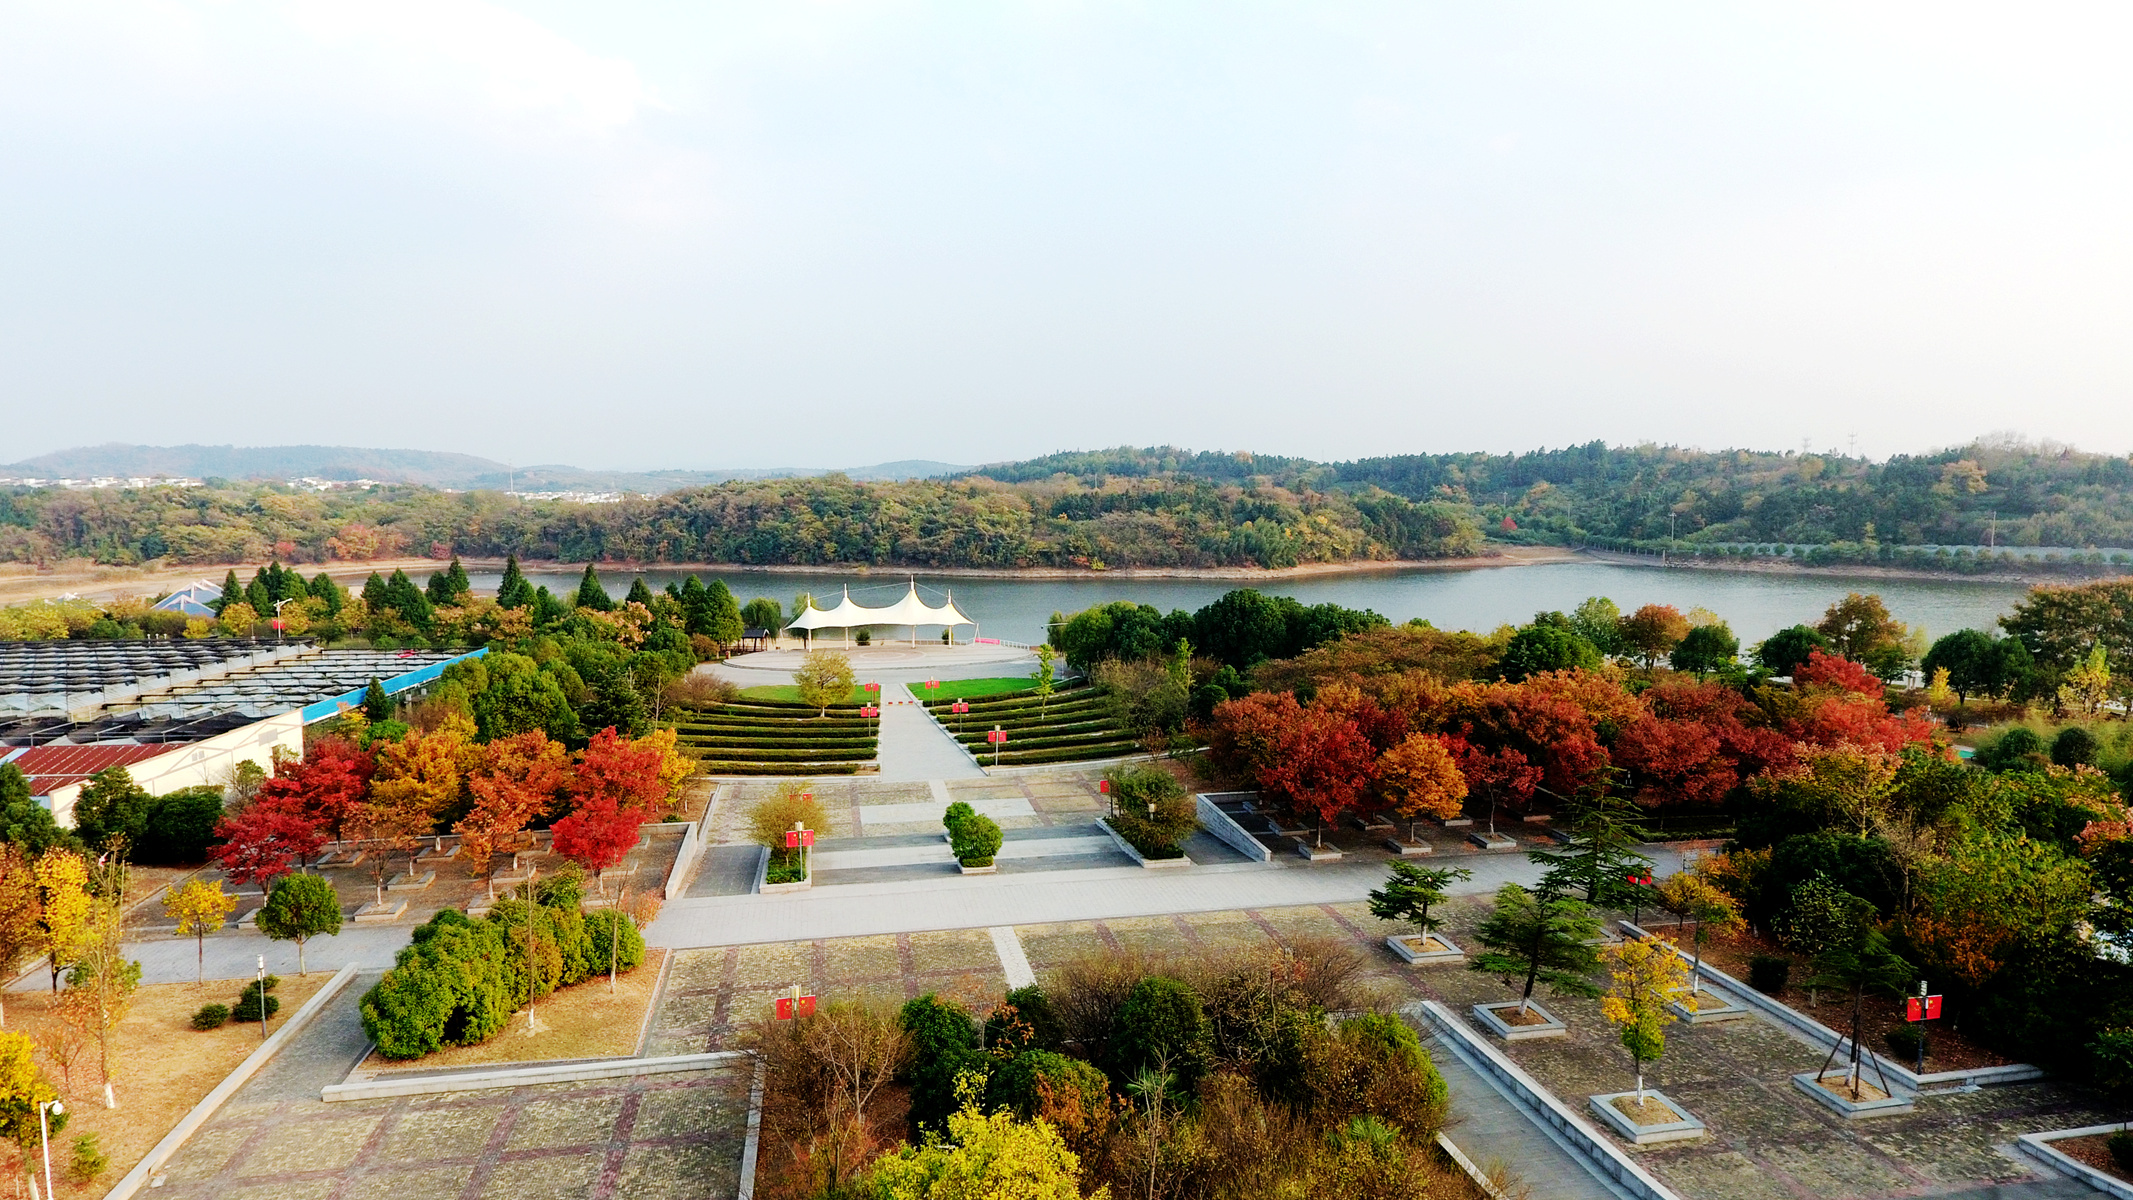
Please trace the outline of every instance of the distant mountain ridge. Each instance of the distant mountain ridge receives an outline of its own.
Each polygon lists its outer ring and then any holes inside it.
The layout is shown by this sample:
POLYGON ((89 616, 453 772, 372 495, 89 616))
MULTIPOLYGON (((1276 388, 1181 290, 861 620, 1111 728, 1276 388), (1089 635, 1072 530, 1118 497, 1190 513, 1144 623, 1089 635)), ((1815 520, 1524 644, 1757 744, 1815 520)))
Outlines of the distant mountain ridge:
MULTIPOLYGON (((109 443, 57 451, 0 467, 0 472, 38 478, 148 477, 155 476, 249 480, 313 478, 327 480, 367 479, 461 489, 512 488, 522 491, 624 491, 660 493, 728 481, 811 477, 832 473, 825 468, 623 471, 587 469, 555 464, 520 467, 472 455, 414 450, 303 445, 268 447, 189 445, 164 447, 109 443)), ((969 467, 926 460, 905 460, 843 470, 843 474, 860 481, 892 481, 960 474, 969 467)))

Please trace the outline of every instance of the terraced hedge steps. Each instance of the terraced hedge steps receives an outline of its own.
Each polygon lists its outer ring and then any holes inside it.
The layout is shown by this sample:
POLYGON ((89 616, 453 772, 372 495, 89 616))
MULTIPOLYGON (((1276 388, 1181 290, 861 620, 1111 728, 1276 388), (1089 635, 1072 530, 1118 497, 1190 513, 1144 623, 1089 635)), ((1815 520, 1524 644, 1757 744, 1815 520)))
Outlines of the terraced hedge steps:
POLYGON ((874 770, 878 749, 878 719, 861 718, 857 704, 833 705, 819 718, 815 707, 771 701, 747 700, 704 708, 675 709, 672 722, 680 743, 701 757, 704 773, 715 775, 812 775, 859 774, 874 770))
POLYGON ((970 701, 970 712, 961 718, 948 711, 953 699, 926 700, 930 714, 983 764, 993 763, 993 753, 985 736, 997 726, 1010 736, 998 759, 1001 766, 1080 761, 1116 757, 1138 751, 1138 744, 1119 723, 1106 696, 1096 687, 1084 686, 1056 692, 1042 705, 1033 692, 1025 691, 970 701))

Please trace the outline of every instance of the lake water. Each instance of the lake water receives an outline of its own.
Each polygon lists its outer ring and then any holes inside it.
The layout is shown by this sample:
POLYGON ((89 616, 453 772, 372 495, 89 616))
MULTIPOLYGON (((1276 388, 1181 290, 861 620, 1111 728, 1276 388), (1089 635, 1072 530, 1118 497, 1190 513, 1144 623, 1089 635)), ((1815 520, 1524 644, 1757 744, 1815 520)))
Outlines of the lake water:
MULTIPOLYGON (((1746 645, 1792 624, 1816 622, 1830 604, 1852 591, 1879 593, 1897 620, 1923 627, 1934 637, 1966 627, 1988 628, 2027 592, 2018 584, 1749 573, 1572 562, 1501 568, 1372 572, 1267 582, 1255 586, 1309 604, 1327 602, 1373 610, 1399 623, 1420 616, 1440 628, 1486 632, 1504 623, 1523 623, 1542 610, 1568 611, 1589 596, 1609 596, 1627 613, 1648 602, 1707 608, 1722 616, 1746 645)), ((715 572, 743 603, 760 595, 776 599, 790 612, 796 593, 810 591, 825 606, 848 586, 855 602, 870 606, 893 604, 913 577, 930 603, 951 592, 960 608, 980 625, 979 635, 1034 643, 1043 640, 1051 613, 1074 611, 1125 598, 1162 609, 1195 610, 1241 584, 1233 581, 1088 577, 1084 579, 974 579, 880 572, 865 576, 724 570, 715 572)), ((579 575, 529 573, 529 579, 561 595, 575 590, 579 575)), ((604 586, 619 599, 634 576, 620 570, 601 575, 604 586)), ((642 574, 656 591, 687 572, 649 569, 642 574)), ((495 574, 474 574, 476 589, 492 592, 499 580, 495 574)))

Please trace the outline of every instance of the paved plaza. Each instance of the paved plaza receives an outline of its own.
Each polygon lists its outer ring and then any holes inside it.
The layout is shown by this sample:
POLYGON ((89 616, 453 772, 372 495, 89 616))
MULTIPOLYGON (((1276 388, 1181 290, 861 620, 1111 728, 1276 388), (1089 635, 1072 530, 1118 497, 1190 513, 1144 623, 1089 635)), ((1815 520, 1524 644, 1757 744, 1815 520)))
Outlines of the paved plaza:
POLYGON ((176 1200, 577 1200, 615 1197, 654 1200, 737 1196, 753 1066, 745 1063, 697 1072, 381 1100, 323 1103, 320 1088, 341 1081, 366 1048, 356 1004, 374 976, 353 982, 303 1034, 211 1120, 167 1165, 159 1195, 176 1200))

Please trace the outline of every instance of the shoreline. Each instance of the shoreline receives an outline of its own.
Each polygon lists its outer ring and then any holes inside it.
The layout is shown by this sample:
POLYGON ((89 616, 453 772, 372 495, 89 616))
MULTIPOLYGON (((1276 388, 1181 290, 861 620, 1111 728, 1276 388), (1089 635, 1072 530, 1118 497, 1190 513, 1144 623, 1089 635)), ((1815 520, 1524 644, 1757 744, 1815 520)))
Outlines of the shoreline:
POLYGON ((1610 565, 1665 570, 1680 570, 1807 577, 1845 577, 2034 587, 2040 585, 2076 585, 2133 574, 2130 570, 2109 570, 2090 575, 2038 572, 1957 573, 1868 564, 1808 565, 1770 559, 1713 561, 1682 557, 1662 562, 1647 555, 1588 549, 1576 551, 1581 558, 1610 565))
MULTIPOLYGON (((1307 564, 1282 569, 1250 568, 1126 567, 1101 570, 1049 567, 1015 568, 909 567, 839 564, 636 563, 622 560, 595 562, 600 571, 618 578, 643 572, 725 573, 899 578, 920 573, 930 577, 1011 580, 1172 579, 1250 582, 1408 571, 1445 571, 1502 568, 1578 561, 1581 552, 1565 548, 1512 546, 1496 554, 1437 560, 1381 560, 1307 564)), ((245 579, 265 562, 204 564, 147 571, 140 568, 82 565, 0 575, 0 604, 75 594, 87 600, 108 600, 122 593, 149 594, 172 591, 201 579, 216 582, 232 569, 245 579)), ((339 582, 358 586, 371 573, 404 570, 420 584, 428 573, 443 569, 450 559, 405 557, 357 562, 291 565, 307 577, 322 571, 339 582)), ((565 574, 582 572, 584 562, 520 559, 521 569, 530 574, 565 574)), ((461 556, 462 567, 473 572, 501 572, 505 559, 461 556)))
MULTIPOLYGON (((1309 564, 1277 569, 1241 567, 1121 567, 1101 571, 1055 567, 1001 568, 876 566, 867 564, 638 563, 620 560, 594 564, 613 580, 642 572, 835 576, 892 579, 915 575, 949 579, 1045 580, 1198 580, 1254 585, 1297 580, 1407 572, 1449 572, 1588 562, 1623 567, 1800 577, 1884 579, 2001 586, 2073 585, 2128 574, 2132 571, 2086 575, 2021 571, 1968 574, 1866 564, 1815 566, 1771 559, 1703 560, 1682 557, 1662 562, 1648 555, 1556 546, 1504 546, 1493 554, 1436 560, 1375 560, 1309 564)), ((102 603, 123 594, 148 595, 166 593, 201 579, 215 582, 232 569, 245 579, 264 562, 226 563, 147 569, 93 565, 78 560, 41 570, 20 564, 11 572, 0 566, 0 605, 71 596, 102 603)), ((345 585, 358 586, 372 572, 407 571, 418 583, 450 561, 420 556, 293 566, 308 577, 322 571, 345 585)), ((573 574, 586 564, 556 560, 520 560, 528 573, 573 574)), ((504 559, 463 556, 461 565, 474 572, 501 572, 504 559)))

